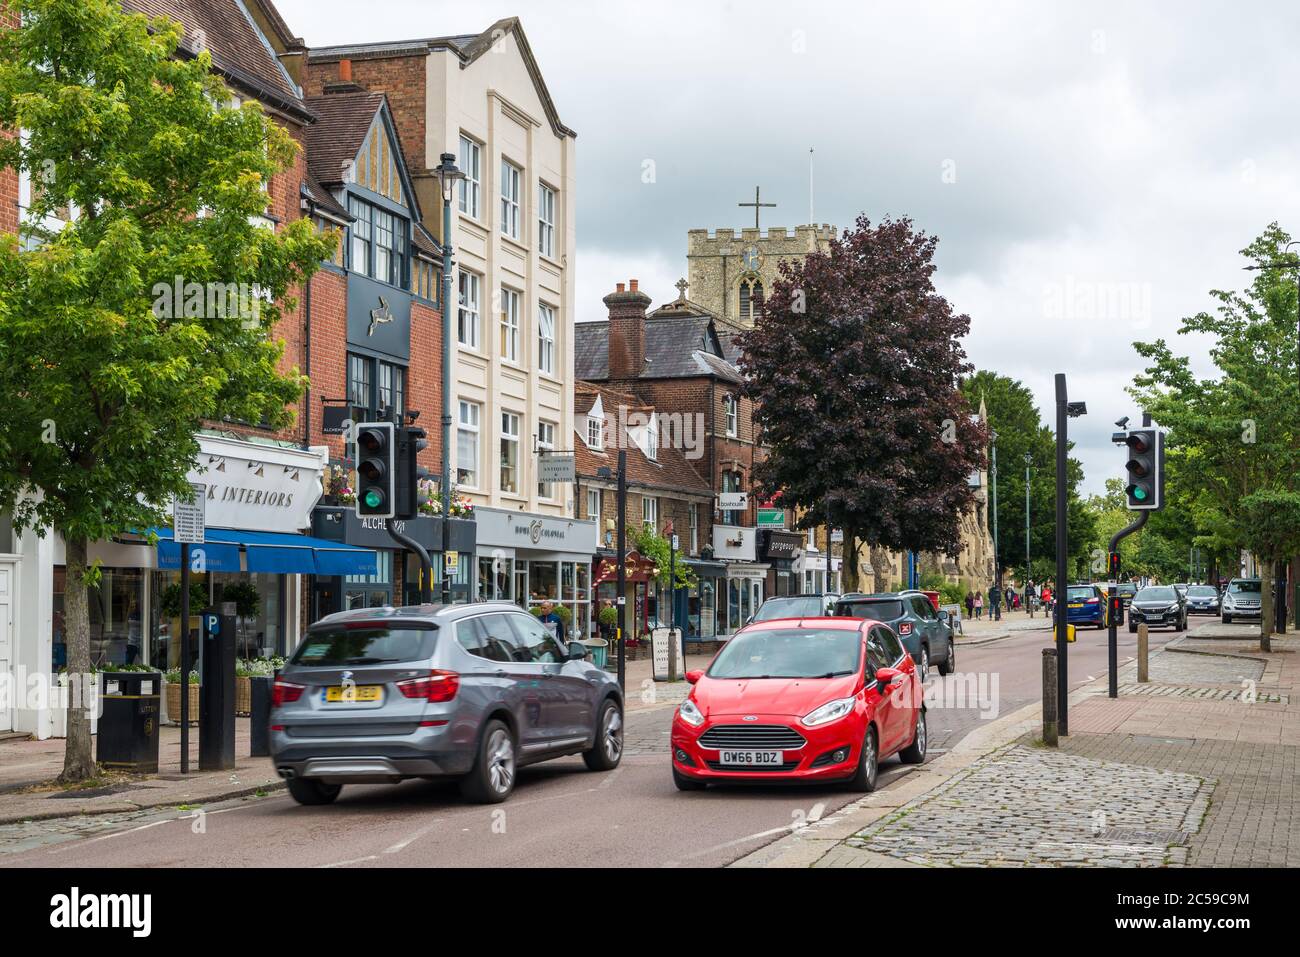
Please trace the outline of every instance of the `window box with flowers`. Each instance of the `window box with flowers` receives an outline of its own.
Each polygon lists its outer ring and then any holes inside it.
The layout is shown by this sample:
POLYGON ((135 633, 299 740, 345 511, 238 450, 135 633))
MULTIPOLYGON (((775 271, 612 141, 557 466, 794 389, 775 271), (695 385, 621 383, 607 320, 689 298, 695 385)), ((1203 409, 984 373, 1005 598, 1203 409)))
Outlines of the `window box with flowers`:
MULTIPOLYGON (((444 512, 443 496, 439 493, 435 484, 430 480, 422 480, 420 484, 420 499, 419 510, 421 515, 438 516, 443 516, 444 512)), ((472 501, 466 497, 457 495, 453 487, 448 517, 455 518, 472 519, 474 515, 474 506, 472 501)))
POLYGON ((354 505, 356 501, 356 493, 351 481, 351 470, 339 464, 334 464, 329 466, 324 475, 323 499, 326 503, 344 506, 354 505))

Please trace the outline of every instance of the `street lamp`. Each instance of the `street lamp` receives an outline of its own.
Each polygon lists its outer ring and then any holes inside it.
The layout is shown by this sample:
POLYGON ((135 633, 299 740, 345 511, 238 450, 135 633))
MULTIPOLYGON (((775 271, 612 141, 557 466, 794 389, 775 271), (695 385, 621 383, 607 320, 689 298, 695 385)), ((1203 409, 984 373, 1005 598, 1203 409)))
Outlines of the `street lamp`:
POLYGON ((1000 555, 998 549, 997 481, 997 470, 996 443, 998 436, 994 429, 990 432, 991 444, 991 466, 990 473, 991 477, 992 499, 993 531, 995 574, 995 581, 1000 589, 1002 588, 1000 555))
POLYGON ((440 164, 434 171, 440 181, 443 200, 443 226, 442 230, 443 272, 442 318, 443 322, 442 351, 442 469, 441 482, 443 530, 443 553, 444 557, 442 601, 450 603, 450 584, 445 567, 445 558, 450 542, 450 528, 451 494, 450 451, 452 438, 451 345, 453 333, 452 312, 452 271, 454 260, 454 246, 451 236, 451 205, 458 181, 465 178, 465 174, 456 167, 456 154, 442 153, 440 164))
MULTIPOLYGON (((1025 540, 1026 556, 1025 581, 1027 582, 1031 579, 1030 564, 1030 494, 1031 474, 1032 454, 1027 451, 1024 455, 1025 467, 1025 540)), ((1029 612, 1032 618, 1032 607, 1029 612)))

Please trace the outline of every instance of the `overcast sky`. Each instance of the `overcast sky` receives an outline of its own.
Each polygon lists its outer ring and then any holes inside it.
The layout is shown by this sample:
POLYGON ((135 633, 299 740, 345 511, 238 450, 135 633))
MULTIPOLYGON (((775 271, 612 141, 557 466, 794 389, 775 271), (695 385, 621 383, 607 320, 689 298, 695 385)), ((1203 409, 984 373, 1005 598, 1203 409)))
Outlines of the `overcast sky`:
MULTIPOLYGON (((795 2, 492 0, 477 3, 400 0, 277 0, 290 27, 312 46, 476 32, 503 16, 519 15, 563 121, 578 132, 578 319, 602 318, 600 297, 633 276, 657 303, 676 297, 671 284, 684 274, 687 229, 752 224, 752 212, 735 206, 763 188, 764 225, 792 226, 809 222, 809 148, 815 148, 815 220, 844 228, 858 216, 907 215, 939 238, 937 285, 973 322, 965 348, 975 365, 1019 378, 1034 391, 1045 419, 1053 422, 1053 374, 1067 373, 1071 398, 1088 401, 1089 415, 1071 424, 1092 492, 1122 470, 1109 438, 1114 418, 1137 412, 1123 391, 1141 365, 1129 344, 1134 338, 1174 337, 1180 317, 1211 306, 1208 289, 1245 285, 1238 252, 1273 219, 1300 234, 1300 131, 1294 91, 1300 86, 1300 6, 1291 3, 795 2), (654 183, 642 182, 646 160, 654 161, 654 183)), ((1203 353, 1204 345, 1180 337, 1187 353, 1203 353)))

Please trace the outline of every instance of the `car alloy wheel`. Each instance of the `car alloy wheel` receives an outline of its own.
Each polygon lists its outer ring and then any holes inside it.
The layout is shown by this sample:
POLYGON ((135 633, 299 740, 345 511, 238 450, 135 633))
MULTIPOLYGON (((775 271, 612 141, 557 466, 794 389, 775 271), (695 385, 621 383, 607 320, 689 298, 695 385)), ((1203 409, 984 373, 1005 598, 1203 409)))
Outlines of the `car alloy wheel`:
POLYGON ((620 711, 616 708, 608 708, 606 712, 602 737, 602 741, 606 756, 609 761, 616 764, 620 759, 623 746, 622 717, 620 711))
POLYGON ((487 776, 489 784, 497 794, 508 793, 513 785, 515 773, 515 760, 514 747, 509 734, 504 728, 498 728, 493 731, 489 739, 486 751, 488 762, 487 776))

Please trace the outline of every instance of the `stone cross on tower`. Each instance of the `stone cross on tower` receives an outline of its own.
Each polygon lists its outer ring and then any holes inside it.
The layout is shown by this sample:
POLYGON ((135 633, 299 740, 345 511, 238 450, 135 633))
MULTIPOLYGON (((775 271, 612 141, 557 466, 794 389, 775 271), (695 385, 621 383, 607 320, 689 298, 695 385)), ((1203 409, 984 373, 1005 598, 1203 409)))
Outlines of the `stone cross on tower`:
POLYGON ((775 208, 777 204, 773 203, 760 203, 760 188, 756 186, 755 199, 754 203, 738 203, 738 207, 753 207, 755 210, 755 228, 759 229, 759 222, 760 208, 775 208))
POLYGON ((682 277, 675 285, 679 292, 678 301, 685 302, 687 298, 686 294, 690 284, 682 277))

